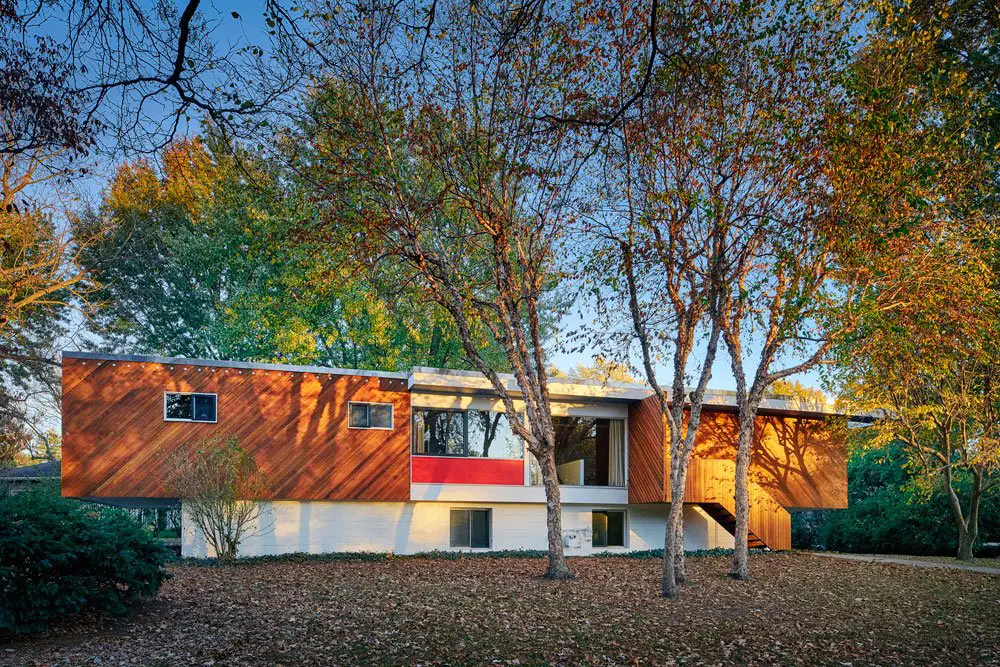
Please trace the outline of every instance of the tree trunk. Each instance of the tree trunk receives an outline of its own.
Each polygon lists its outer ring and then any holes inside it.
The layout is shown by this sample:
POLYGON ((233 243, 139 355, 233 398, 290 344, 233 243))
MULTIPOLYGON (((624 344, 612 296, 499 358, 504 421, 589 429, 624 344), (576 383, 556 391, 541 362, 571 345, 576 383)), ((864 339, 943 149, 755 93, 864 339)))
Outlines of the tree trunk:
POLYGON ((686 583, 687 579, 686 574, 686 567, 684 543, 683 516, 683 503, 681 503, 680 512, 680 517, 677 528, 675 547, 675 556, 674 560, 675 566, 675 579, 678 584, 686 583))
POLYGON ((671 484, 671 500, 665 530, 665 539, 664 554, 661 581, 661 596, 667 598, 675 598, 679 596, 679 587, 686 577, 683 549, 683 500, 685 491, 686 475, 686 467, 683 471, 679 469, 680 464, 674 461, 676 457, 672 455, 670 476, 671 484))
POLYGON ((976 537, 971 531, 962 528, 959 532, 959 542, 957 556, 956 555, 957 560, 962 560, 966 561, 974 559, 973 547, 976 537))
POLYGON ((679 496, 675 494, 672 486, 671 504, 668 512, 667 523, 665 530, 665 539, 664 554, 661 581, 661 597, 673 599, 679 596, 679 582, 677 576, 677 551, 683 551, 682 534, 680 526, 683 520, 683 502, 675 502, 674 498, 683 498, 683 491, 679 496))
POLYGON ((972 560, 974 556, 973 546, 978 536, 978 521, 980 502, 982 493, 983 477, 981 471, 974 469, 972 473, 973 481, 967 515, 962 513, 961 502, 954 488, 953 471, 951 465, 944 465, 945 484, 949 502, 958 532, 958 550, 956 556, 956 560, 972 560))
POLYGON ((973 548, 978 536, 980 502, 983 490, 984 476, 981 470, 974 467, 972 471, 973 482, 969 502, 967 519, 959 524, 959 542, 957 560, 970 560, 974 558, 973 548))
POLYGON ((554 450, 550 448, 540 463, 541 474, 546 495, 546 499, 548 550, 548 567, 544 577, 555 580, 565 580, 574 578, 565 557, 562 538, 561 515, 561 496, 556 467, 554 450))
POLYGON ((734 556, 730 576, 739 580, 749 579, 748 552, 749 518, 750 514, 749 483, 749 471, 754 432, 754 411, 741 409, 739 420, 739 428, 734 487, 734 495, 736 518, 736 525, 734 531, 734 556))

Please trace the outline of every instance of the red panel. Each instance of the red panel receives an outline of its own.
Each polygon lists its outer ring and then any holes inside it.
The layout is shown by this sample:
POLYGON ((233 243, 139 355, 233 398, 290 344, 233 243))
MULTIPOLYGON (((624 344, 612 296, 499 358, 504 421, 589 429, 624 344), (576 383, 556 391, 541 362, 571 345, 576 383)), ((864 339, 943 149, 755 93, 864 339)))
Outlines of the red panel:
POLYGON ((427 456, 412 456, 411 482, 415 483, 495 484, 500 485, 524 485, 524 461, 480 458, 441 457, 427 456))

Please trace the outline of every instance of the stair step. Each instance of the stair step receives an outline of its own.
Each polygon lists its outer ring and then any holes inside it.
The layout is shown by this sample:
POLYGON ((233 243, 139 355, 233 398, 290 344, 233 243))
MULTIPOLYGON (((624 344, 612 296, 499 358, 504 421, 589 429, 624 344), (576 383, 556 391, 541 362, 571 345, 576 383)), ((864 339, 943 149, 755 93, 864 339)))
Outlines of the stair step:
MULTIPOLYGON (((701 503, 700 507, 729 533, 735 534, 736 521, 735 517, 722 505, 718 503, 701 503)), ((767 544, 760 539, 757 535, 750 533, 747 539, 748 548, 754 549, 759 548, 767 548, 767 544)))

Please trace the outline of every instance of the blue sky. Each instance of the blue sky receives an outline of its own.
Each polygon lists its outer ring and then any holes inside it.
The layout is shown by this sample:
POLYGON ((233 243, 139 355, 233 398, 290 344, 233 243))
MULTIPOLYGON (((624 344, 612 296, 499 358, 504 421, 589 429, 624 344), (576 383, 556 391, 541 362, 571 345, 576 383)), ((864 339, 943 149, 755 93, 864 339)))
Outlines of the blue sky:
MULTIPOLYGON (((213 38, 221 51, 241 48, 251 44, 265 45, 267 41, 266 28, 263 13, 263 3, 225 2, 216 1, 201 4, 197 16, 211 26, 213 38), (238 12, 239 18, 233 18, 233 12, 238 12)), ((81 198, 93 202, 115 170, 116 165, 124 156, 111 145, 103 156, 95 160, 92 176, 78 185, 81 198)), ((578 364, 589 365, 600 351, 573 353, 561 351, 556 344, 551 351, 550 362, 564 370, 570 370, 578 364)), ((735 385, 728 356, 722 347, 713 368, 712 388, 734 389, 735 385)), ((581 316, 578 308, 560 323, 560 329, 566 331, 578 327, 590 318, 584 305, 581 316)), ((821 380, 818 372, 814 371, 794 378, 808 386, 821 387, 821 380)), ((181 125, 180 134, 197 129, 200 119, 193 118, 189 123, 181 125)), ((666 367, 661 367, 659 377, 664 382, 670 378, 666 367)), ((165 118, 170 112, 169 104, 162 104, 162 108, 165 118)), ((185 3, 178 2, 179 9, 185 3)), ((157 122, 154 116, 150 121, 157 122)))

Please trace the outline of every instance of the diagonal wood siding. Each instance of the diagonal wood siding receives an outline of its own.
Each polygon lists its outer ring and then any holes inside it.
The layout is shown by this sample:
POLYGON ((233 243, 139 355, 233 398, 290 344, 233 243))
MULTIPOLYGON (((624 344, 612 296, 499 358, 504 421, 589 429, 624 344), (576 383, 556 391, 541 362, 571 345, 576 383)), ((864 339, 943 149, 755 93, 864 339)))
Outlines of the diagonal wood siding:
MULTIPOLYGON (((752 456, 751 475, 753 480, 782 506, 788 508, 844 508, 847 503, 847 474, 846 419, 842 417, 819 418, 769 414, 758 415, 755 427, 755 444, 752 456)), ((665 425, 654 396, 630 406, 629 455, 629 502, 664 502, 669 500, 669 467, 665 425)), ((706 406, 691 459, 735 460, 738 429, 736 415, 729 410, 706 406)), ((689 472, 688 489, 692 489, 689 472)), ((690 502, 696 502, 695 498, 685 498, 690 502)))
POLYGON ((233 435, 257 460, 268 481, 271 499, 402 501, 409 500, 409 435, 410 403, 405 380, 386 378, 122 361, 68 358, 63 359, 63 495, 79 497, 171 497, 171 490, 163 485, 170 472, 170 456, 178 447, 216 434, 233 435), (163 393, 167 391, 218 393, 218 424, 163 421, 163 393), (394 431, 347 429, 347 401, 391 402, 394 406, 394 431))

